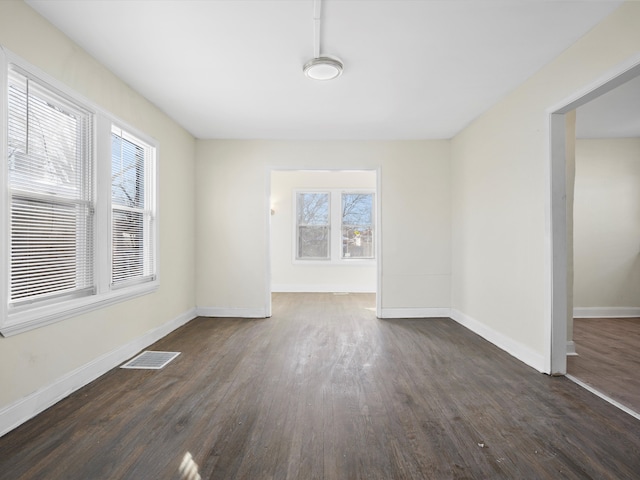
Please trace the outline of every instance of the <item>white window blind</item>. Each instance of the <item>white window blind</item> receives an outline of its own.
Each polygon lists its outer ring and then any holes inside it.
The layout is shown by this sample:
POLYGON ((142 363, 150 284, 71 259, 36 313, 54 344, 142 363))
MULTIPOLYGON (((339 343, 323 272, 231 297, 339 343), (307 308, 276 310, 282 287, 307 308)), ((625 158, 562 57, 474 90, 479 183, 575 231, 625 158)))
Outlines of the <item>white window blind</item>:
POLYGON ((14 306, 61 296, 77 296, 91 294, 94 289, 93 248, 93 231, 92 116, 79 105, 69 100, 51 88, 29 77, 17 68, 10 65, 8 79, 8 113, 7 144, 8 188, 10 215, 10 254, 9 305, 14 306))
POLYGON ((155 214, 154 209, 154 149, 146 143, 114 126, 112 130, 111 187, 112 219, 112 246, 111 250, 112 264, 111 282, 115 286, 152 280, 155 278, 154 237, 155 214))

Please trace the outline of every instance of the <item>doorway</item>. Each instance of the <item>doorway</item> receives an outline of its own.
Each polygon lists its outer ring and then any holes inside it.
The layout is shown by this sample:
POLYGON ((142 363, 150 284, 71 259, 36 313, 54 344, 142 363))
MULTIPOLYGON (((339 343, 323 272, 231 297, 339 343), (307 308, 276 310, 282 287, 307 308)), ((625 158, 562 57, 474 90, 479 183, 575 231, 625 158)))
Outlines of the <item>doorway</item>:
POLYGON ((588 90, 567 101, 561 107, 550 110, 550 253, 550 333, 549 370, 550 374, 563 375, 567 373, 567 340, 570 339, 573 326, 573 273, 571 261, 573 257, 573 213, 567 200, 567 195, 571 201, 571 186, 575 180, 573 171, 568 168, 567 156, 570 145, 575 139, 575 134, 568 135, 567 122, 570 113, 580 107, 630 81, 640 75, 640 62, 638 58, 616 69, 608 79, 600 82, 588 90))
POLYGON ((376 302, 372 307, 379 314, 381 304, 379 287, 380 283, 381 229, 380 214, 379 171, 371 169, 355 170, 271 169, 269 176, 269 294, 273 294, 288 292, 308 292, 342 294, 360 293, 373 294, 376 302), (301 221, 298 215, 301 203, 306 200, 322 200, 315 218, 301 221), (361 213, 345 217, 346 209, 355 202, 360 208, 355 209, 361 213), (305 250, 300 243, 311 236, 314 243, 305 250))

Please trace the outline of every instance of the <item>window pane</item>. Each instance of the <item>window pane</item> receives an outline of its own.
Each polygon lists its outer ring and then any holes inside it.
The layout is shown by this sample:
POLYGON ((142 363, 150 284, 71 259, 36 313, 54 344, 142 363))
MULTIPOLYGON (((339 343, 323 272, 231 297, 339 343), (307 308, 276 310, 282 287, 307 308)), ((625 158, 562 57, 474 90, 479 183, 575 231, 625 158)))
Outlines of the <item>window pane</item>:
POLYGON ((88 174, 86 156, 89 146, 90 124, 86 113, 76 110, 65 101, 43 87, 13 71, 10 76, 8 128, 7 132, 9 177, 11 186, 26 191, 59 195, 75 198, 83 198, 87 191, 88 174))
POLYGON ((154 219, 152 198, 149 194, 153 189, 151 172, 153 156, 153 149, 145 143, 114 126, 112 130, 111 147, 112 239, 112 272, 111 279, 113 286, 131 281, 139 282, 153 280, 155 274, 154 241, 154 219))
POLYGON ((77 239, 77 232, 86 230, 91 220, 89 208, 72 203, 50 202, 17 197, 11 199, 11 299, 15 301, 27 298, 50 296, 92 287, 92 263, 85 258, 88 254, 85 243, 86 239, 77 239))
POLYGON ((325 193, 298 193, 297 198, 297 213, 298 225, 329 225, 329 194, 325 193))
POLYGON ((302 259, 328 259, 330 252, 329 246, 330 238, 329 232, 330 212, 330 202, 328 193, 307 192, 303 193, 298 193, 296 199, 297 207, 297 258, 302 259))
POLYGON ((346 193, 342 195, 342 258, 374 258, 373 211, 373 194, 346 193))
POLYGON ((10 303, 14 306, 59 296, 76 296, 92 294, 94 285, 93 270, 93 226, 92 123, 92 116, 79 105, 69 101, 61 95, 10 66, 9 76, 7 128, 8 176, 10 211, 10 303))
POLYGON ((134 277, 142 276, 144 273, 144 246, 143 242, 144 236, 143 214, 139 212, 125 211, 113 209, 113 230, 112 257, 113 267, 112 279, 114 283, 134 277))
POLYGON ((329 228, 325 226, 299 226, 298 229, 299 236, 298 241, 298 258, 317 259, 325 259, 329 257, 329 228))
POLYGON ((118 205, 141 208, 144 208, 144 161, 145 153, 144 148, 117 135, 112 134, 112 202, 118 205))

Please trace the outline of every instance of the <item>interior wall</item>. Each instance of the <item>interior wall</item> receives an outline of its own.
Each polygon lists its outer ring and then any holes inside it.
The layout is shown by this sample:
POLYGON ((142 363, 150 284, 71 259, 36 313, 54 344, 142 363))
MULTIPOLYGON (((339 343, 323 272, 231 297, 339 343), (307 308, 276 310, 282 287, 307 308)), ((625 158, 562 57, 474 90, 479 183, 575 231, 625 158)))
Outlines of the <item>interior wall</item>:
POLYGON ((324 141, 197 140, 197 166, 196 201, 197 209, 196 235, 197 251, 197 304, 200 313, 216 316, 238 314, 258 316, 267 316, 268 288, 268 235, 269 207, 268 180, 272 169, 316 169, 379 170, 382 239, 380 265, 382 276, 379 298, 384 314, 414 313, 428 314, 432 308, 448 308, 450 304, 450 184, 449 141, 324 141))
POLYGON ((578 139, 576 151, 576 173, 574 219, 575 280, 574 285, 574 307, 582 309, 596 308, 601 310, 621 308, 640 308, 640 139, 636 138, 620 139, 578 139))
POLYGON ((452 176, 453 220, 452 315, 464 318, 513 354, 538 370, 550 372, 551 300, 549 113, 560 106, 634 56, 640 51, 640 3, 626 2, 572 46, 466 128, 452 140, 452 176))
POLYGON ((307 189, 312 190, 331 189, 376 190, 376 171, 303 171, 273 171, 271 175, 271 207, 273 211, 271 218, 271 281, 272 291, 278 292, 376 292, 377 274, 375 260, 364 265, 357 260, 336 265, 325 261, 317 261, 301 263, 294 263, 295 243, 295 191, 307 189))
POLYGON ((109 353, 191 311, 195 305, 194 264, 194 156, 195 142, 192 136, 111 73, 21 1, 0 1, 0 44, 73 89, 96 104, 159 141, 159 210, 160 250, 159 259, 160 287, 157 292, 7 338, 0 338, 0 409, 42 390, 62 378, 69 378, 82 367, 92 364, 109 353))

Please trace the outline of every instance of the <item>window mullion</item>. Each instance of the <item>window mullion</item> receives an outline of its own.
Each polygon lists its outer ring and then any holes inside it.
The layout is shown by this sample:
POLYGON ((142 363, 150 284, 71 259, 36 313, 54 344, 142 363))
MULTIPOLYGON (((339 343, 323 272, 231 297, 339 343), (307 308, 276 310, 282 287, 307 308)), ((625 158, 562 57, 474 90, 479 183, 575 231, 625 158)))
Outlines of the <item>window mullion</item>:
POLYGON ((111 185, 111 144, 109 140, 111 136, 111 120, 103 115, 97 115, 96 122, 96 138, 100 139, 96 147, 96 188, 95 235, 96 249, 95 262, 97 290, 98 295, 109 290, 111 271, 110 240, 111 236, 111 211, 110 207, 111 185))
POLYGON ((332 206, 331 225, 331 259, 332 263, 337 263, 341 260, 342 244, 342 197, 341 199, 342 192, 339 190, 332 190, 331 193, 332 206))

